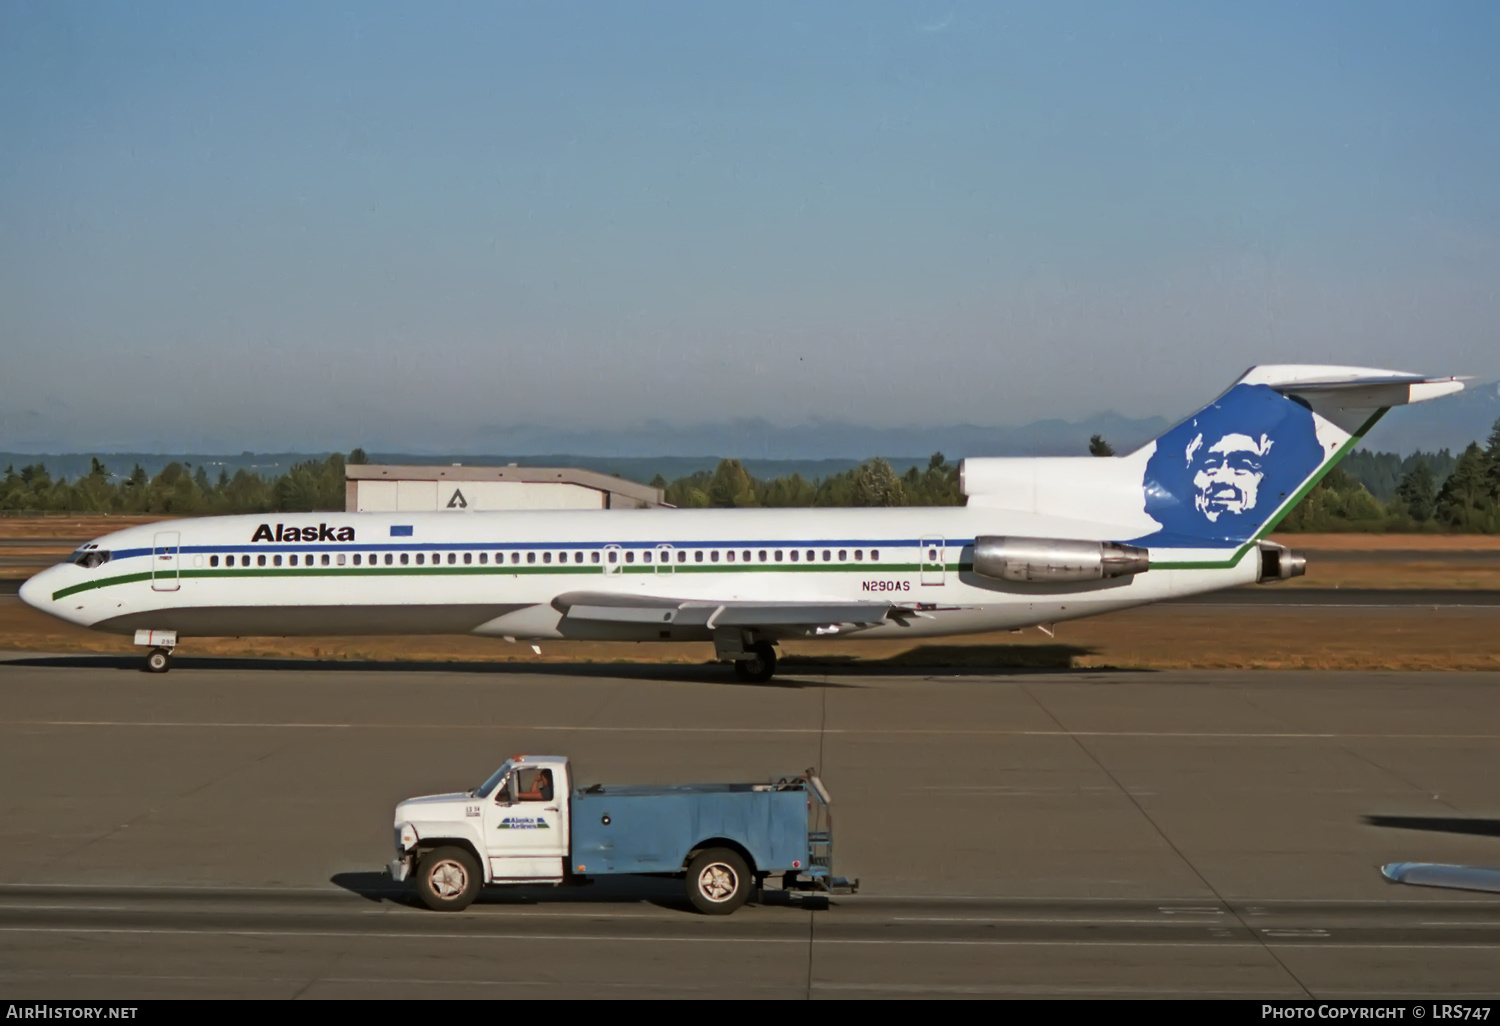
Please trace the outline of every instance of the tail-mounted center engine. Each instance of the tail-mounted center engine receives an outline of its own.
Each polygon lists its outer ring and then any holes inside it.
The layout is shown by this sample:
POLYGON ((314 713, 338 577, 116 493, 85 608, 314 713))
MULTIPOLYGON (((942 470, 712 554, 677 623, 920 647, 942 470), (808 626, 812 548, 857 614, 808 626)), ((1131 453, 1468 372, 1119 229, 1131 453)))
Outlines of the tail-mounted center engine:
POLYGON ((981 536, 975 539, 973 568, 980 577, 1013 582, 1074 583, 1123 577, 1145 572, 1149 567, 1149 552, 1145 548, 1109 542, 1005 536, 981 536))
POLYGON ((1306 557, 1276 543, 1262 540, 1258 544, 1260 563, 1260 571, 1257 578, 1257 583, 1271 583, 1304 575, 1306 571, 1306 557))

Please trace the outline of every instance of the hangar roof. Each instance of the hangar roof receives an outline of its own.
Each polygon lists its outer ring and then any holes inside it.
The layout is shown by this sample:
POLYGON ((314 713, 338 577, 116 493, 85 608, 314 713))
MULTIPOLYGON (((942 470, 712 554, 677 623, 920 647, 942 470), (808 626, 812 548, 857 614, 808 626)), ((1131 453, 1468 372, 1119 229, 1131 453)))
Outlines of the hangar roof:
POLYGON ((643 503, 649 507, 665 506, 663 490, 610 475, 578 468, 561 468, 506 466, 345 464, 346 481, 375 480, 500 481, 520 483, 542 483, 571 484, 609 493, 611 508, 629 508, 643 503))

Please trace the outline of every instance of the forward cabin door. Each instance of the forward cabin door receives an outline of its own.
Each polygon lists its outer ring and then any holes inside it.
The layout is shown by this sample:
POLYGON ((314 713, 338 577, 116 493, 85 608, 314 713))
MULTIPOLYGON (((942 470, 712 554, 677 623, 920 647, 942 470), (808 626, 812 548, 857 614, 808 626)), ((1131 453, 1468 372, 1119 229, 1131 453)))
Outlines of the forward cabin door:
POLYGON ((158 591, 177 591, 180 587, 180 533, 176 531, 162 531, 156 533, 154 537, 152 565, 152 588, 158 591))
POLYGON ((946 571, 945 538, 938 536, 921 538, 920 564, 921 582, 922 586, 941 586, 945 584, 946 571))

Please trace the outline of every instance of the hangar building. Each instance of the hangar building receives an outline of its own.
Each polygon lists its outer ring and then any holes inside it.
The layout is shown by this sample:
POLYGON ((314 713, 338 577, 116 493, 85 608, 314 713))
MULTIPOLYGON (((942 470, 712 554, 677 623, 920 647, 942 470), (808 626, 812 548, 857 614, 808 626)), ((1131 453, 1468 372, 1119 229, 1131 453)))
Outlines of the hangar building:
POLYGON ((346 464, 346 510, 349 512, 417 512, 479 510, 651 508, 665 506, 662 490, 601 473, 574 468, 506 467, 346 464))

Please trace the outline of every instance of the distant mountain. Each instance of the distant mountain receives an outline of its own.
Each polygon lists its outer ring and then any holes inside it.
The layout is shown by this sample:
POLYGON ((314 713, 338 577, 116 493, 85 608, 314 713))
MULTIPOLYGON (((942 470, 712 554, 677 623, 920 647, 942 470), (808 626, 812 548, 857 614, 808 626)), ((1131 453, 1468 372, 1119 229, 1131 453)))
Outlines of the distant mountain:
MULTIPOLYGON (((914 465, 925 468, 930 454, 941 451, 951 463, 966 456, 1031 456, 1086 455, 1090 436, 1101 433, 1119 453, 1126 453, 1162 433, 1170 424, 1164 417, 1132 418, 1105 412, 1082 420, 1047 419, 1016 427, 871 427, 831 421, 784 427, 757 419, 683 427, 653 422, 622 430, 568 431, 530 427, 484 427, 462 453, 370 452, 372 462, 431 464, 470 463, 478 465, 579 466, 644 482, 659 474, 668 481, 702 470, 712 470, 722 456, 741 459, 751 473, 763 480, 796 472, 811 480, 841 472, 874 455, 890 460, 899 473, 914 465)), ((1500 415, 1500 383, 1473 384, 1457 397, 1393 410, 1371 434, 1369 449, 1407 454, 1413 451, 1460 450, 1473 440, 1483 441, 1500 415)), ((327 451, 304 453, 178 454, 137 452, 44 454, 0 452, 0 466, 42 463, 54 477, 74 478, 90 471, 90 457, 97 455, 114 474, 127 475, 137 462, 152 476, 172 460, 205 467, 211 476, 243 469, 270 477, 279 476, 297 461, 326 458, 327 451)))
POLYGON ((1473 441, 1484 443, 1496 421, 1500 419, 1500 382, 1468 382, 1464 391, 1455 396, 1407 407, 1394 408, 1372 432, 1368 444, 1373 450, 1397 452, 1404 456, 1416 451, 1434 452, 1446 448, 1456 453, 1473 441))

